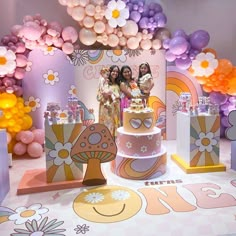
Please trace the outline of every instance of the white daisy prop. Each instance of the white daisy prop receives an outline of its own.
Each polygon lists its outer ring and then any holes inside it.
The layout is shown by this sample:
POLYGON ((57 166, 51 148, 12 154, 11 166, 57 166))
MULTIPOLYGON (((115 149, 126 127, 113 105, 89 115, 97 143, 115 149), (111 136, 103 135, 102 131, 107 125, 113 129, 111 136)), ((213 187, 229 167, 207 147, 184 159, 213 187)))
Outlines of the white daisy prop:
POLYGON ((58 166, 62 165, 64 163, 68 165, 70 165, 72 162, 72 158, 71 160, 70 154, 72 146, 72 143, 67 143, 63 144, 59 142, 58 141, 55 145, 55 150, 51 150, 48 155, 54 158, 54 164, 58 166))
POLYGON ((89 203, 98 203, 103 201, 104 199, 104 195, 100 193, 96 192, 92 193, 91 193, 85 196, 84 200, 89 203))
POLYGON ((130 18, 129 17, 129 11, 127 7, 126 9, 126 5, 123 1, 119 0, 117 1, 113 0, 108 3, 107 8, 105 12, 105 16, 108 21, 108 23, 112 28, 116 28, 117 26, 122 27, 126 24, 126 19, 130 18))
POLYGON ((219 60, 215 59, 215 55, 209 52, 205 53, 202 52, 196 56, 195 60, 192 61, 192 68, 194 71, 193 75, 196 76, 203 76, 208 77, 213 74, 218 65, 218 61, 219 60))
POLYGON ((9 220, 14 221, 16 222, 14 223, 18 225, 20 224, 24 224, 25 222, 34 220, 38 221, 42 218, 41 214, 44 214, 48 212, 48 210, 47 208, 43 208, 41 204, 34 204, 28 207, 18 207, 15 211, 16 213, 9 216, 9 220))
POLYGON ((199 139, 196 140, 195 145, 199 147, 199 151, 201 152, 208 151, 206 152, 211 152, 213 149, 212 145, 213 146, 217 144, 217 140, 213 138, 214 136, 215 135, 211 132, 205 133, 201 132, 199 135, 199 139))
POLYGON ((118 191, 113 191, 112 194, 112 198, 115 200, 128 200, 126 199, 130 198, 130 193, 126 191, 122 190, 116 190, 118 191))
POLYGON ((8 50, 4 47, 1 47, 0 45, 0 76, 5 76, 5 75, 13 73, 16 67, 16 56, 14 52, 10 50, 8 50))

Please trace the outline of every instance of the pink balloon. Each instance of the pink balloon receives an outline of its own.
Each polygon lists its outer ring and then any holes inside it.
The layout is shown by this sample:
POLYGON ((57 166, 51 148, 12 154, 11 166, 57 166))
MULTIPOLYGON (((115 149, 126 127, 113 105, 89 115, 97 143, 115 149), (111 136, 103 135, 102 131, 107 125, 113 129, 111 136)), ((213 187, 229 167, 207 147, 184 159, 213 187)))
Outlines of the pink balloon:
POLYGON ((127 47, 130 49, 137 49, 139 46, 139 42, 136 37, 132 37, 128 39, 127 42, 127 47))
POLYGON ((73 45, 71 43, 67 42, 62 45, 62 50, 65 54, 69 54, 73 53, 74 49, 73 45))
POLYGON ((16 45, 17 49, 16 47, 16 53, 24 53, 26 49, 25 46, 25 44, 21 42, 18 42, 16 45))
POLYGON ((18 36, 19 33, 22 28, 22 25, 14 25, 11 29, 11 33, 14 35, 18 36))
POLYGON ((33 142, 34 138, 34 134, 30 131, 23 131, 23 132, 20 137, 20 141, 23 143, 28 144, 32 142, 33 142))
POLYGON ((64 41, 68 41, 72 43, 75 43, 76 42, 78 38, 78 34, 75 28, 70 26, 66 27, 62 30, 62 37, 64 41))
POLYGON ((33 142, 29 144, 27 148, 27 151, 30 157, 35 157, 33 158, 41 157, 43 153, 43 149, 42 145, 36 142, 33 142))
POLYGON ((34 133, 34 139, 33 141, 38 143, 42 145, 43 143, 44 145, 45 135, 45 131, 42 129, 34 129, 35 130, 32 130, 33 135, 34 133))
POLYGON ((13 153, 15 153, 17 155, 21 155, 25 154, 27 149, 27 145, 21 142, 19 142, 15 144, 13 148, 13 153))
POLYGON ((109 46, 114 47, 118 46, 119 42, 119 40, 118 36, 114 34, 110 34, 108 38, 108 42, 109 46))
POLYGON ((140 44, 141 48, 145 50, 149 50, 152 46, 152 43, 150 39, 144 39, 146 40, 142 40, 140 44))
POLYGON ((33 22, 29 22, 31 21, 27 22, 26 22, 24 26, 20 31, 20 35, 24 36, 26 39, 34 41, 35 40, 39 39, 41 35, 41 28, 37 23, 33 22))
POLYGON ((17 54, 16 59, 17 68, 18 67, 25 67, 27 64, 27 57, 21 54, 17 54))
POLYGON ((71 13, 72 18, 77 21, 78 21, 78 22, 83 20, 86 14, 85 15, 85 11, 84 7, 78 6, 76 7, 74 7, 71 13))
POLYGON ((24 78, 25 72, 25 70, 21 68, 17 67, 14 74, 15 78, 20 80, 24 78))
POLYGON ((52 29, 56 31, 60 34, 61 34, 63 28, 62 27, 60 23, 55 21, 52 22, 48 24, 48 29, 52 29))

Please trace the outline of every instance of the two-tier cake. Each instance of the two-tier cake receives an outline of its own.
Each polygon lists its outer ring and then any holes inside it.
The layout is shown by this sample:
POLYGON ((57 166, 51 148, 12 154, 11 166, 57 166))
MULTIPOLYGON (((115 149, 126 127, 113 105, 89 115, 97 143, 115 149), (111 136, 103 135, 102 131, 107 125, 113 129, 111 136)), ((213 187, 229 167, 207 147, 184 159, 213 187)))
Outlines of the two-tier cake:
POLYGON ((112 171, 116 174, 124 178, 130 179, 143 180, 154 178, 164 174, 166 170, 166 149, 162 146, 161 141, 161 131, 159 128, 155 127, 154 112, 152 108, 144 108, 142 101, 142 99, 136 98, 132 99, 130 107, 124 110, 123 115, 123 127, 118 128, 117 133, 117 138, 116 142, 118 150, 116 158, 112 163, 112 171))

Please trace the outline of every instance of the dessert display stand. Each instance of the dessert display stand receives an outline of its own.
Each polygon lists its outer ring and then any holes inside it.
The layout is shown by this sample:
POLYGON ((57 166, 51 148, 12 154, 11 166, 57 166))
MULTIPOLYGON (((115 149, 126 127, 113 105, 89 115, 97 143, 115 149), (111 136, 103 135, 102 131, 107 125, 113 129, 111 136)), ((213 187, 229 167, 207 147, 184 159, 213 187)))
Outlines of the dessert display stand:
MULTIPOLYGON (((17 191, 17 195, 25 194, 41 192, 58 190, 72 188, 81 187, 83 178, 83 164, 74 163, 73 160, 67 164, 63 161, 55 163, 55 158, 49 155, 50 151, 55 150, 55 144, 60 143, 61 145, 61 153, 63 158, 63 151, 65 155, 65 149, 63 149, 63 144, 68 143, 74 143, 79 136, 82 130, 82 123, 73 123, 55 124, 51 124, 45 119, 45 148, 46 164, 46 168, 29 170, 25 172, 19 184, 17 191)), ((60 150, 57 151, 60 152, 60 150)))
POLYGON ((220 124, 220 118, 219 114, 213 115, 206 113, 200 113, 196 115, 191 115, 190 113, 178 111, 177 114, 177 143, 176 154, 172 154, 171 157, 174 162, 188 174, 195 173, 225 171, 226 169, 225 165, 221 164, 219 158, 220 124))

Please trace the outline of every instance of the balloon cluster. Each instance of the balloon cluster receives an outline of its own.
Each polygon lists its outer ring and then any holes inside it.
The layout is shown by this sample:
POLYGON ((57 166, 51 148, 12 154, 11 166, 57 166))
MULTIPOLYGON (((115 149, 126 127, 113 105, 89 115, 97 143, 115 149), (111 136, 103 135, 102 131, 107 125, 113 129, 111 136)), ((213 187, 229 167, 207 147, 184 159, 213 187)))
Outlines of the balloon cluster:
POLYGON ((216 59, 216 53, 212 48, 203 49, 203 53, 197 54, 196 59, 192 61, 192 66, 189 71, 196 77, 197 81, 201 84, 204 91, 208 93, 215 92, 219 92, 223 94, 227 94, 231 96, 236 96, 236 67, 232 64, 230 60, 226 59, 216 59), (200 65, 198 68, 196 66, 197 64, 200 65), (205 73, 202 72, 205 70, 205 73))
POLYGON ((162 45, 161 39, 157 38, 161 35, 156 36, 159 30, 163 28, 166 24, 167 19, 162 10, 162 7, 157 3, 150 3, 146 6, 144 0, 128 0, 124 1, 118 0, 119 1, 112 0, 106 5, 103 0, 82 0, 78 1, 68 0, 58 0, 61 5, 67 6, 67 12, 72 18, 78 22, 81 27, 79 34, 79 39, 82 44, 86 46, 94 45, 96 42, 104 46, 108 46, 112 48, 121 48, 135 49, 139 48, 148 50, 149 49, 160 49, 162 45))
POLYGON ((221 136, 224 137, 225 135, 225 131, 230 125, 228 121, 228 115, 231 111, 236 109, 236 96, 230 96, 226 94, 223 94, 219 92, 211 92, 209 95, 209 96, 211 103, 218 104, 220 108, 221 124, 220 131, 221 129, 221 136))
POLYGON ((16 138, 17 141, 13 149, 13 153, 19 156, 26 154, 27 154, 31 157, 37 158, 42 156, 43 152, 44 137, 45 137, 44 130, 40 129, 35 129, 31 131, 19 131, 21 132, 17 133, 16 138))
POLYGON ((205 47, 208 45, 210 38, 209 33, 204 30, 197 30, 192 33, 193 34, 187 35, 184 30, 180 29, 174 32, 172 38, 166 38, 163 42, 163 48, 167 50, 166 51, 165 57, 168 62, 174 62, 176 66, 177 67, 183 70, 184 70, 188 69, 191 65, 192 64, 192 60, 195 59, 196 55, 200 53, 203 49, 205 47))
POLYGON ((1 51, 5 48, 9 51, 15 54, 15 58, 16 66, 12 72, 1 73, 1 66, 0 69, 0 93, 6 92, 9 93, 13 93, 17 96, 22 96, 23 92, 22 85, 22 80, 25 74, 28 61, 27 59, 30 51, 36 48, 40 48, 46 50, 50 47, 55 47, 60 49, 66 54, 72 54, 75 48, 79 48, 75 43, 78 38, 78 34, 75 28, 69 26, 64 28, 57 22, 53 22, 49 23, 38 14, 34 16, 26 15, 23 20, 23 25, 14 25, 11 29, 11 34, 5 36, 1 39, 1 43, 4 47, 0 47, 0 56, 2 56, 1 51))

